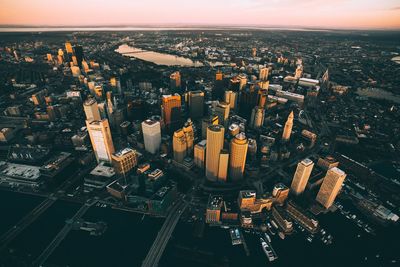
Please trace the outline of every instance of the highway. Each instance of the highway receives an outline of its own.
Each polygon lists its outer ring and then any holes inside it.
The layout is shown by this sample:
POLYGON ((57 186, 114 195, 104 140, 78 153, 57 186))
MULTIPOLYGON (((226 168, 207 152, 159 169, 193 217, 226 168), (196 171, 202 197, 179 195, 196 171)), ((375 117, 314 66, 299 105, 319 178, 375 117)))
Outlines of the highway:
MULTIPOLYGON (((46 248, 38 257, 33 263, 32 266, 36 267, 37 266, 42 266, 48 258, 64 239, 73 227, 73 223, 66 223, 64 227, 61 230, 46 248)), ((72 222, 79 220, 87 211, 92 205, 96 203, 96 201, 89 201, 84 204, 71 219, 72 222)))
POLYGON ((181 215, 188 205, 188 203, 184 202, 179 198, 176 203, 170 209, 169 213, 157 236, 154 242, 142 264, 142 267, 153 267, 158 266, 159 261, 173 232, 176 225, 179 220, 181 215))

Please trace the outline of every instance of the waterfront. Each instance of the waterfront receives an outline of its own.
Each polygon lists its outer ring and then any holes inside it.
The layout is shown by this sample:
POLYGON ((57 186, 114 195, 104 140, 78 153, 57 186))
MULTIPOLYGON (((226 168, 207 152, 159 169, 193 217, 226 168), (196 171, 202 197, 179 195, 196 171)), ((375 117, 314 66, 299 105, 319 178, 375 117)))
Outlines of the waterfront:
POLYGON ((151 62, 158 65, 175 66, 188 67, 200 67, 204 64, 199 61, 192 61, 191 59, 174 55, 149 51, 127 45, 128 44, 123 44, 118 47, 115 51, 126 56, 135 58, 146 61, 151 62))
MULTIPOLYGON (((154 218, 104 207, 93 206, 83 218, 92 222, 105 221, 108 226, 106 232, 100 236, 91 236, 88 232, 79 230, 72 230, 50 257, 44 266, 120 266, 125 265, 140 266, 164 221, 160 218, 154 218)), ((322 261, 327 266, 394 266, 399 260, 395 246, 391 246, 399 236, 399 230, 395 228, 381 228, 376 236, 367 233, 338 212, 318 216, 320 223, 334 238, 333 244, 328 246, 323 245, 317 238, 311 243, 306 240, 306 235, 301 232, 296 233, 281 240, 276 236, 272 236, 272 244, 279 257, 273 266, 292 266, 296 264, 311 266, 321 266, 322 261)), ((249 233, 244 234, 251 256, 247 257, 242 245, 232 246, 228 230, 217 227, 206 226, 203 238, 198 238, 193 235, 194 226, 181 221, 175 231, 160 262, 160 266, 175 266, 186 264, 193 266, 243 266, 250 262, 255 266, 261 266, 269 263, 261 248, 258 235, 249 233)), ((81 205, 59 200, 43 214, 11 243, 10 248, 14 250, 13 255, 19 259, 29 262, 36 258, 63 226, 66 219, 70 218, 81 205)), ((0 191, 0 198, 8 199, 0 204, 0 210, 3 214, 8 211, 8 224, 2 223, 0 231, 5 232, 11 224, 15 222, 24 215, 21 211, 27 212, 41 201, 40 197, 26 195, 4 191, 0 191), (11 210, 8 203, 17 203, 18 209, 11 210)))

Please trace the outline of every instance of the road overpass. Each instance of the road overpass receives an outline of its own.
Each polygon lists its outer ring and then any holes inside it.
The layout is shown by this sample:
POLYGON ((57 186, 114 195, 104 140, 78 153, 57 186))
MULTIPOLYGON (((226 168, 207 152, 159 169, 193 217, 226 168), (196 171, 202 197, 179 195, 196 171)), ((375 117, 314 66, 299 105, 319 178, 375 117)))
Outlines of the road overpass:
POLYGON ((169 213, 157 236, 145 259, 142 264, 142 267, 154 267, 158 266, 159 261, 173 232, 176 225, 179 220, 181 215, 184 211, 188 205, 188 203, 184 202, 179 198, 176 203, 171 207, 169 213))

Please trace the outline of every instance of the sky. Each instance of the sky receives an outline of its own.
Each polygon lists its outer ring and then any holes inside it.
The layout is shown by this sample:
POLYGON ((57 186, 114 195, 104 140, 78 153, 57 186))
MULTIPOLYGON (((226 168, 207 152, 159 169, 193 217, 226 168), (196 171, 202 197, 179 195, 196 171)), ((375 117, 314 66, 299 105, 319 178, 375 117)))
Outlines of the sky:
POLYGON ((400 0, 200 0, 196 1, 188 0, 0 0, 0 25, 60 26, 81 26, 148 25, 210 25, 271 26, 362 29, 400 29, 400 0))

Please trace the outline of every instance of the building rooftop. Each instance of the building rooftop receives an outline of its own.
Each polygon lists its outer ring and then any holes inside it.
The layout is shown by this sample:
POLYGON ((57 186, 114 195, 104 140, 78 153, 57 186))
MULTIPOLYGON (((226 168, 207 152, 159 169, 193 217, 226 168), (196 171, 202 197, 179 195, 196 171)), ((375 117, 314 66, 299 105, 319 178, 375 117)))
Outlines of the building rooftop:
POLYGON ((25 165, 19 164, 9 163, 2 161, 0 161, 0 169, 1 167, 0 175, 2 175, 15 178, 19 178, 27 180, 36 180, 41 176, 40 169, 39 167, 35 166, 25 165))
POLYGON ((134 150, 130 148, 125 148, 123 149, 122 149, 114 153, 115 156, 119 157, 131 152, 134 152, 134 150))
POLYGON ((113 167, 105 166, 103 162, 102 162, 94 168, 90 173, 92 175, 96 176, 100 176, 104 177, 109 178, 113 177, 115 175, 115 171, 113 167))

